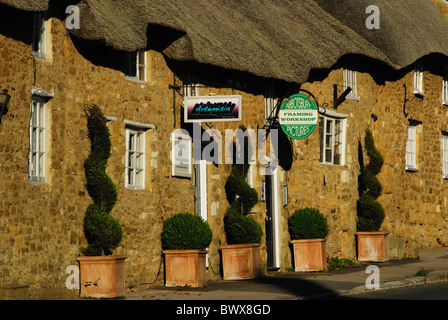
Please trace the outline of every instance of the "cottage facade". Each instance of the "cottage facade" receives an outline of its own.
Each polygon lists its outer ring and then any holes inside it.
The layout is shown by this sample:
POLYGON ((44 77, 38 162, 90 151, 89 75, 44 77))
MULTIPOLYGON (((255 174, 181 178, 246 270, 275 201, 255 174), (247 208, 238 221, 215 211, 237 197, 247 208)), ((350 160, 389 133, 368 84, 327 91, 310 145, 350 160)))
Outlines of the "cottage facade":
MULTIPOLYGON (((79 29, 68 30, 64 4, 52 7, 45 1, 11 3, 2 0, 1 10, 9 17, 0 25, 0 89, 7 89, 12 98, 0 122, 0 181, 2 193, 0 204, 0 285, 26 284, 38 298, 46 289, 65 294, 66 267, 74 265, 82 247, 87 245, 82 228, 84 213, 91 200, 85 188, 84 162, 90 148, 84 111, 85 104, 97 104, 107 117, 112 141, 112 152, 107 171, 118 188, 118 201, 112 212, 122 225, 125 234, 117 253, 127 255, 127 283, 139 286, 163 284, 163 260, 160 236, 164 219, 177 212, 188 211, 200 215, 210 223, 214 236, 208 255, 208 279, 220 279, 220 261, 218 247, 226 242, 222 220, 228 207, 224 189, 232 165, 224 162, 191 161, 190 175, 179 177, 173 173, 172 155, 174 134, 182 128, 205 155, 211 142, 222 147, 223 155, 229 150, 225 137, 242 127, 253 130, 271 130, 267 143, 275 146, 273 131, 278 129, 278 145, 265 155, 278 163, 271 175, 264 174, 269 163, 259 157, 253 160, 247 181, 258 191, 260 200, 251 213, 263 226, 262 261, 266 270, 285 270, 292 265, 287 219, 297 208, 316 207, 327 217, 330 231, 327 241, 328 256, 356 259, 356 202, 364 129, 369 126, 373 130, 376 145, 386 160, 379 179, 385 189, 379 199, 387 213, 382 227, 390 232, 390 257, 418 256, 418 249, 445 245, 448 240, 448 119, 448 46, 438 44, 437 36, 426 31, 428 46, 416 46, 415 54, 388 52, 359 30, 359 46, 349 47, 322 62, 322 53, 314 60, 309 56, 297 66, 290 62, 291 58, 260 54, 250 59, 242 53, 229 57, 207 54, 204 32, 173 18, 164 24, 156 20, 161 4, 149 1, 151 24, 142 36, 148 41, 132 41, 138 27, 127 30, 131 44, 119 33, 112 36, 101 31, 112 19, 93 19, 95 2, 80 1, 81 16, 89 17, 79 29), (288 139, 275 124, 275 114, 282 100, 301 89, 311 92, 319 103, 319 123, 312 135, 302 140, 288 139), (237 121, 204 121, 200 124, 186 123, 184 98, 196 96, 236 96, 241 98, 241 119, 237 121), (353 89, 340 105, 334 104, 348 86, 353 89), (300 69, 305 64, 309 73, 300 69)), ((330 33, 338 34, 339 27, 353 30, 356 26, 337 26, 332 19, 340 18, 338 8, 327 7, 319 1, 310 1, 304 5, 327 14, 330 33)), ((445 1, 422 1, 420 5, 430 5, 442 30, 447 29, 448 6, 445 1)), ((133 23, 147 26, 149 22, 135 18, 133 23)), ((108 4, 103 15, 113 15, 108 4)), ((422 19, 431 19, 431 14, 422 15, 422 19)), ((248 17, 251 23, 257 22, 256 17, 248 17)), ((230 43, 221 43, 228 50, 230 43)))

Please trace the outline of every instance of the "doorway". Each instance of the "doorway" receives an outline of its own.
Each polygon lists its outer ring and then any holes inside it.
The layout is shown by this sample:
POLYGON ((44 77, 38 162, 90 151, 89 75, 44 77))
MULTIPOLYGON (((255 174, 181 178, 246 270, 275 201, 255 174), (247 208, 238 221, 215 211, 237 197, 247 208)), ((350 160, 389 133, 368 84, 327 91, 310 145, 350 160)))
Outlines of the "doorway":
POLYGON ((273 271, 279 270, 280 266, 279 257, 279 243, 278 222, 279 218, 278 201, 278 194, 277 169, 275 169, 271 175, 266 175, 265 178, 266 183, 265 187, 266 199, 266 208, 265 227, 266 239, 267 261, 267 269, 273 271))

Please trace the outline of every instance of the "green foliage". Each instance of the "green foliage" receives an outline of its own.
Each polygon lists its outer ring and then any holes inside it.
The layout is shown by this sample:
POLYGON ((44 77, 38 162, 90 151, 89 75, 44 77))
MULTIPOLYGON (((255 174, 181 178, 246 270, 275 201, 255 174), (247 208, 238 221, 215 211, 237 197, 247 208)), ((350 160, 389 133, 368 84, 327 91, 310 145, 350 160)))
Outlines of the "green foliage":
POLYGON ((357 217, 358 215, 357 227, 358 231, 378 231, 383 223, 385 217, 385 213, 384 209, 377 199, 381 194, 382 190, 382 186, 376 176, 380 173, 384 160, 382 156, 375 146, 373 136, 370 129, 366 129, 364 141, 366 152, 371 161, 364 167, 362 162, 360 163, 361 169, 359 179, 359 189, 360 197, 357 203, 357 217))
POLYGON ((426 277, 428 277, 426 276, 430 273, 427 270, 422 267, 420 267, 420 269, 416 272, 415 276, 426 277))
POLYGON ((290 235, 292 240, 303 239, 313 239, 324 238, 329 234, 329 230, 326 217, 315 208, 304 208, 297 210, 292 214, 288 220, 288 227, 290 235))
POLYGON ((84 233, 89 244, 89 246, 82 252, 87 255, 93 255, 95 256, 100 255, 104 252, 105 256, 112 254, 112 250, 118 246, 121 240, 123 234, 121 225, 110 215, 101 210, 101 208, 94 204, 90 204, 86 211, 84 222, 84 233))
POLYGON ((208 222, 204 221, 201 217, 187 212, 182 212, 174 215, 164 221, 162 234, 161 236, 163 250, 173 250, 194 249, 203 250, 209 246, 212 240, 213 234, 208 222))
POLYGON ((86 188, 94 203, 87 208, 84 220, 84 232, 89 245, 82 251, 86 255, 108 255, 112 254, 112 250, 118 246, 122 238, 123 234, 122 228, 116 219, 109 215, 117 199, 117 192, 116 187, 106 172, 108 158, 110 157, 111 141, 106 119, 99 108, 93 104, 86 107, 87 126, 89 131, 89 138, 91 142, 91 153, 84 163, 86 179, 86 188))
POLYGON ((241 214, 234 208, 229 208, 224 218, 224 228, 226 235, 227 242, 230 244, 255 243, 260 243, 262 238, 263 232, 261 225, 255 220, 249 216, 245 216, 241 214))
MULTIPOLYGON (((245 178, 247 174, 249 167, 247 156, 247 147, 244 151, 244 164, 237 164, 234 162, 230 175, 225 185, 226 196, 230 206, 224 218, 224 228, 228 245, 229 244, 254 243, 260 243, 263 233, 261 225, 254 219, 248 215, 258 201, 258 192, 248 184, 245 178)), ((249 144, 245 144, 245 148, 249 144)))
POLYGON ((357 263, 356 261, 348 258, 331 257, 333 258, 329 259, 328 258, 327 266, 328 270, 334 270, 342 268, 348 266, 352 265, 356 265, 357 263))

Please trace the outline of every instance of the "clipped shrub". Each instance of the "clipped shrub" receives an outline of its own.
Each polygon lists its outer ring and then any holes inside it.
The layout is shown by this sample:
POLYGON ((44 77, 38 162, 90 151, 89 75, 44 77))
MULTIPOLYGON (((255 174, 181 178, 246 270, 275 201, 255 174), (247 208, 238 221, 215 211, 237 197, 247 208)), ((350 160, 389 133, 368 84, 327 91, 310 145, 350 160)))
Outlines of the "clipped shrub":
POLYGON ((162 248, 165 250, 181 250, 194 249, 203 250, 209 246, 212 240, 213 234, 208 222, 204 221, 202 217, 186 212, 182 212, 174 215, 163 222, 163 229, 161 237, 162 241, 162 248))
POLYGON ((372 133, 370 129, 366 129, 365 133, 364 142, 366 152, 371 161, 364 167, 364 163, 360 163, 361 167, 359 179, 359 192, 360 196, 357 202, 357 231, 378 231, 380 228, 385 218, 385 213, 384 209, 377 199, 381 194, 382 190, 382 186, 376 176, 380 173, 384 160, 381 154, 375 147, 372 133))
POLYGON ((109 214, 114 206, 117 199, 117 192, 116 187, 106 172, 108 158, 110 157, 111 141, 106 119, 99 108, 95 105, 88 105, 85 110, 87 119, 88 135, 91 142, 91 153, 85 161, 84 166, 86 178, 86 188, 94 203, 88 206, 84 219, 84 232, 89 246, 83 250, 83 254, 92 256, 103 255, 110 255, 114 249, 118 246, 121 241, 123 234, 122 227, 115 218, 109 214))
POLYGON ((227 242, 230 244, 257 243, 260 243, 262 238, 263 232, 261 225, 255 220, 251 217, 240 214, 237 210, 233 208, 229 208, 224 218, 224 228, 226 236, 227 242))
POLYGON ((224 218, 224 230, 226 235, 227 243, 230 244, 255 243, 261 243, 263 232, 261 225, 256 220, 249 216, 250 212, 258 201, 258 192, 248 184, 245 178, 248 172, 249 166, 247 157, 248 153, 247 148, 249 143, 245 143, 244 158, 244 163, 240 164, 234 162, 231 172, 225 186, 226 195, 230 206, 224 218))
POLYGON ((329 230, 326 217, 315 208, 304 208, 296 210, 289 218, 288 221, 288 227, 290 235, 292 240, 305 239, 313 239, 324 238, 329 234, 329 230))

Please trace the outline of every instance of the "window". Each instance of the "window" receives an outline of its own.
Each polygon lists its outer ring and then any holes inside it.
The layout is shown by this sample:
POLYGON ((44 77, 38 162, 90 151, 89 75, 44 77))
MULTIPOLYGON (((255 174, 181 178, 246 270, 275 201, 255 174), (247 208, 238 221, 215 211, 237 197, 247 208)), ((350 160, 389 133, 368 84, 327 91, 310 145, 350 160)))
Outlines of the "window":
POLYGON ((144 189, 145 159, 145 132, 137 130, 130 129, 126 129, 126 166, 125 177, 126 181, 125 186, 131 189, 144 189))
POLYGON ((146 81, 146 52, 144 51, 139 51, 131 53, 130 53, 128 57, 128 70, 126 76, 128 78, 133 80, 146 81))
POLYGON ((31 116, 29 128, 30 140, 29 169, 29 181, 44 182, 45 180, 46 147, 45 144, 46 139, 45 137, 46 133, 45 126, 45 104, 41 102, 32 101, 31 106, 31 116))
POLYGON ((33 33, 33 41, 32 46, 33 54, 36 58, 40 58, 45 59, 46 57, 46 26, 47 24, 43 14, 34 14, 33 33))
POLYGON ((423 62, 420 58, 415 64, 414 75, 414 94, 421 96, 425 96, 425 94, 423 92, 423 62))
POLYGON ((443 132, 442 135, 442 171, 443 177, 444 179, 448 179, 448 134, 447 132, 443 132))
POLYGON ((336 118, 324 116, 319 116, 319 136, 320 154, 320 158, 319 162, 323 164, 340 165, 345 165, 345 151, 346 129, 346 118, 336 118))
POLYGON ((194 79, 190 74, 186 80, 184 80, 182 88, 183 88, 183 95, 184 97, 188 97, 199 96, 198 87, 198 85, 194 79))
POLYGON ((448 71, 444 73, 446 74, 445 75, 442 81, 442 104, 448 106, 448 71))
POLYGON ((347 96, 348 100, 349 99, 359 100, 357 90, 357 75, 356 71, 351 68, 352 69, 343 69, 343 81, 344 91, 349 87, 352 89, 348 95, 347 96))
POLYGON ((274 90, 273 85, 274 84, 270 83, 266 86, 266 91, 264 99, 265 111, 265 120, 270 120, 271 117, 275 117, 275 114, 273 114, 274 109, 276 105, 277 100, 274 96, 274 90))
POLYGON ((418 138, 419 124, 417 123, 410 123, 408 127, 408 136, 406 146, 406 160, 405 169, 409 171, 418 171, 417 164, 417 142, 418 138))

